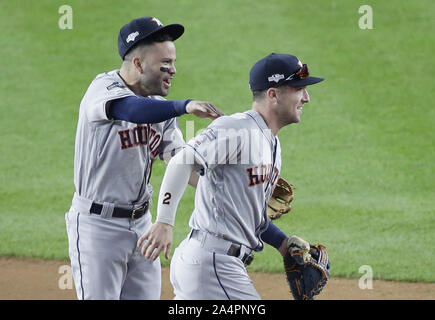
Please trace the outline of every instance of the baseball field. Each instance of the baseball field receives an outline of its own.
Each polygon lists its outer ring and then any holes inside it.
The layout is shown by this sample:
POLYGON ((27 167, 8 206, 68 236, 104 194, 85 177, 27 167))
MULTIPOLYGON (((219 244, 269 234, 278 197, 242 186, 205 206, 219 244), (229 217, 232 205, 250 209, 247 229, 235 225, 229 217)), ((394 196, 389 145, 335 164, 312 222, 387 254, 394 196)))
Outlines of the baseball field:
MULTIPOLYGON (((0 5, 1 50, 0 111, 0 277, 13 261, 22 266, 37 259, 51 264, 69 259, 64 214, 69 209, 74 191, 73 176, 74 145, 79 103, 90 82, 99 73, 119 68, 121 62, 117 52, 117 35, 122 25, 139 16, 156 16, 165 24, 180 23, 186 27, 186 33, 177 41, 177 71, 168 99, 194 99, 211 101, 227 114, 244 111, 250 108, 252 96, 248 86, 249 71, 254 62, 272 52, 292 53, 308 64, 311 75, 325 77, 325 81, 309 88, 311 102, 304 108, 302 122, 284 128, 279 134, 282 148, 282 175, 296 187, 292 211, 275 223, 286 233, 295 234, 313 243, 320 242, 328 248, 331 262, 331 276, 336 280, 346 278, 358 286, 358 278, 407 283, 426 283, 429 287, 419 299, 435 299, 435 251, 432 246, 435 241, 435 121, 434 100, 435 3, 431 0, 395 1, 316 0, 306 1, 282 0, 259 1, 228 0, 210 1, 190 0, 142 1, 14 0, 1 0, 0 5)), ((248 268, 249 272, 272 277, 283 272, 281 256, 274 249, 265 248, 248 268)), ((174 245, 178 244, 189 231, 187 222, 193 207, 194 189, 189 186, 179 206, 174 234, 174 245)), ((210 122, 185 115, 178 119, 183 133, 187 140, 210 122)), ((153 165, 152 181, 155 203, 166 163, 159 161, 153 165)), ((25 298, 45 299, 27 288, 23 288, 25 298)), ((0 289, 20 274, 0 280, 0 289)), ((387 295, 373 295, 372 299, 388 299, 387 295)), ((155 218, 156 205, 150 210, 155 218)), ((162 257, 163 266, 170 263, 162 257)), ((56 271, 52 278, 60 278, 56 271)))

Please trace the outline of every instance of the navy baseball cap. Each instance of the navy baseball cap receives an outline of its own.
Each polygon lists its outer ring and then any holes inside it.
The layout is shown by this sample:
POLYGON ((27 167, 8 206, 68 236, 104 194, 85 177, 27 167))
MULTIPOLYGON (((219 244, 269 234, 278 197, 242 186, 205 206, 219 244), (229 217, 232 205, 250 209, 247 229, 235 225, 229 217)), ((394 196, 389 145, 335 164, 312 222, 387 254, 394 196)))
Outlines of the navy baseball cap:
POLYGON ((259 91, 268 89, 272 87, 278 87, 282 85, 297 86, 302 86, 311 85, 323 81, 323 78, 313 77, 309 76, 308 68, 306 64, 302 64, 300 60, 295 56, 288 54, 282 54, 272 53, 255 63, 250 72, 250 87, 252 91, 259 91))
POLYGON ((140 41, 152 35, 159 33, 166 33, 170 35, 174 40, 178 39, 184 32, 184 27, 180 24, 172 24, 164 26, 157 18, 151 17, 142 17, 133 20, 129 23, 123 26, 120 30, 118 38, 118 49, 120 57, 123 59, 129 50, 136 44, 140 41))

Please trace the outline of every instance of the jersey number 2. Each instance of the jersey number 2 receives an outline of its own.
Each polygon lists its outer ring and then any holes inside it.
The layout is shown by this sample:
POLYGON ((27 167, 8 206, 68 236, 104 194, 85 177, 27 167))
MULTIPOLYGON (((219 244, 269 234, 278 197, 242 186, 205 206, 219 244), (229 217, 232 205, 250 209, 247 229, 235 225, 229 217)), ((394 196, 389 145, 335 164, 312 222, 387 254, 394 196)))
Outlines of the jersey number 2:
POLYGON ((167 194, 166 192, 164 196, 166 197, 163 199, 163 204, 168 204, 169 206, 170 202, 169 200, 171 199, 171 193, 167 192, 167 194))

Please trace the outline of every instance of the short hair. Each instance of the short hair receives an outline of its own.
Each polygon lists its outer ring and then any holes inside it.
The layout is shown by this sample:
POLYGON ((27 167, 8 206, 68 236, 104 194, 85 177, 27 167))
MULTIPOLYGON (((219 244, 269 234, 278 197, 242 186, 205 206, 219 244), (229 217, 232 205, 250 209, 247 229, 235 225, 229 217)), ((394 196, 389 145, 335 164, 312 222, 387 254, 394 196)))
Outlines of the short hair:
POLYGON ((123 60, 130 60, 132 55, 131 53, 138 48, 142 48, 146 46, 148 46, 156 42, 174 41, 173 37, 167 33, 155 33, 157 34, 153 34, 142 40, 137 42, 133 47, 131 47, 125 55, 123 60))
POLYGON ((264 99, 265 95, 267 90, 256 90, 258 91, 253 91, 253 99, 254 101, 258 101, 264 99))

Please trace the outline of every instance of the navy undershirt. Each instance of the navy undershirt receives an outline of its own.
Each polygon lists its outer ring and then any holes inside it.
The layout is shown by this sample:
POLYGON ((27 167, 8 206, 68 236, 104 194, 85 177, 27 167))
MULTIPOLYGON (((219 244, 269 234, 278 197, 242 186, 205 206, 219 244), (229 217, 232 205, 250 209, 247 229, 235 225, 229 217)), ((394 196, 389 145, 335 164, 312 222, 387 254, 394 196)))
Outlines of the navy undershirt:
POLYGON ((129 96, 120 99, 112 100, 108 113, 109 118, 117 120, 122 120, 134 123, 146 124, 153 123, 157 123, 176 117, 180 116, 186 113, 186 105, 192 100, 158 100, 146 97, 129 96))
POLYGON ((283 233, 280 229, 271 222, 270 221, 268 227, 261 235, 261 239, 268 244, 276 248, 277 249, 279 249, 282 243, 287 236, 287 235, 283 233))

